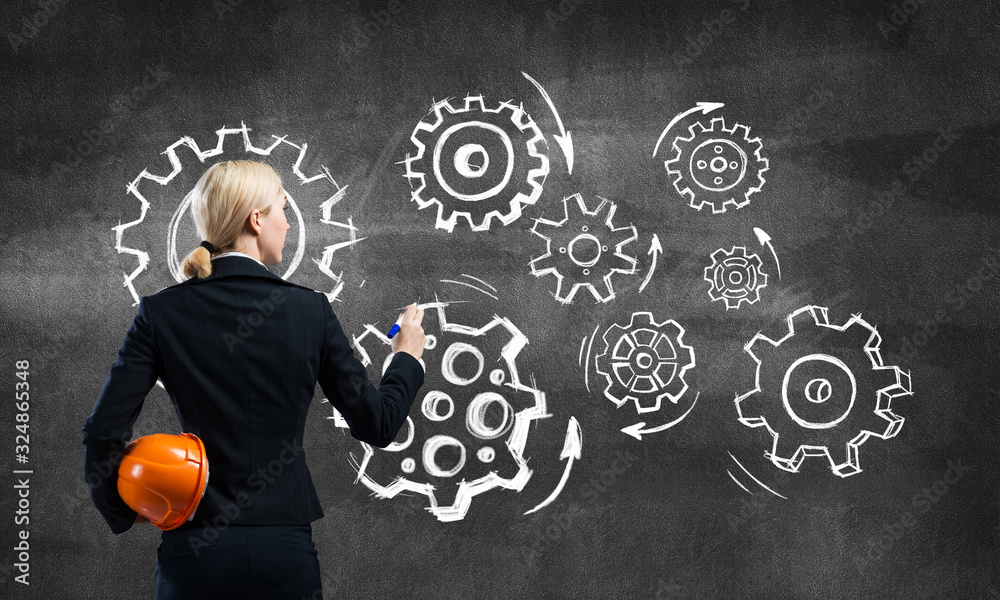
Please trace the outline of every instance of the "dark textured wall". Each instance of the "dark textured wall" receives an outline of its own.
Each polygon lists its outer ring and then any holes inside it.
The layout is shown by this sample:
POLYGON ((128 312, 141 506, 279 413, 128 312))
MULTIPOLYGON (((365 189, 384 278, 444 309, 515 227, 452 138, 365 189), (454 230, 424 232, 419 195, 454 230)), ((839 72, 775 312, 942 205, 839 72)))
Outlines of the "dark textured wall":
MULTIPOLYGON (((152 598, 158 530, 146 524, 114 537, 92 505, 83 482, 81 431, 135 311, 135 298, 171 285, 168 236, 172 214, 206 165, 181 145, 182 173, 168 185, 140 182, 149 210, 126 187, 142 173, 169 174, 168 147, 189 135, 201 150, 215 146, 217 129, 246 127, 254 145, 267 148, 278 137, 307 148, 300 168, 308 176, 327 166, 333 179, 299 185, 292 168, 299 151, 284 142, 264 159, 277 165, 304 218, 288 235, 304 235, 304 253, 292 281, 331 293, 337 281, 318 267, 327 246, 350 240, 348 217, 361 241, 335 250, 329 269, 344 283, 333 306, 350 334, 391 324, 398 308, 412 301, 456 301, 448 317, 477 327, 505 317, 529 340, 516 359, 521 380, 544 391, 548 417, 532 420, 522 454, 533 473, 520 492, 496 489, 476 496, 463 520, 443 523, 428 511, 425 496, 374 499, 351 465, 362 449, 333 419, 318 390, 307 428, 305 450, 327 517, 313 524, 327 597, 570 598, 998 598, 997 360, 998 146, 997 5, 939 0, 880 2, 473 2, 83 2, 12 1, 0 9, 5 40, 0 94, 8 142, 0 146, 3 183, 2 352, 11 388, 17 360, 30 360, 30 462, 15 464, 16 405, 3 405, 5 453, 10 470, 30 467, 30 587, 17 584, 14 474, 3 482, 3 598, 152 598), (869 438, 859 449, 861 473, 837 478, 824 457, 808 457, 795 474, 770 463, 772 436, 740 423, 734 398, 754 388, 754 362, 743 348, 758 332, 781 337, 787 315, 808 304, 826 307, 834 325, 859 314, 881 334, 883 362, 911 373, 913 395, 893 400, 892 410, 906 422, 892 439, 869 438), (511 224, 474 232, 462 221, 450 232, 435 225, 434 209, 418 210, 402 162, 417 149, 409 137, 435 101, 470 94, 523 106, 544 134, 549 171, 536 202, 511 224), (620 431, 640 421, 659 426, 676 407, 639 415, 631 402, 616 409, 593 366, 604 333, 644 311, 679 324, 696 357, 680 407, 698 401, 677 425, 636 439, 620 431), (615 299, 599 303, 584 289, 567 305, 557 302, 554 276, 533 277, 529 263, 546 249, 533 220, 562 218, 563 199, 577 192, 593 208, 604 198, 616 204, 615 226, 635 225, 636 274, 613 276, 615 299), (769 163, 765 184, 747 206, 718 215, 689 208, 664 167, 674 138, 715 115, 749 126, 769 163), (759 254, 768 280, 758 302, 732 309, 711 300, 703 273, 714 250, 735 245, 759 254), (556 500, 529 515, 559 484, 568 462, 560 457, 572 417, 582 432, 582 450, 556 500), (544 85, 573 141, 574 165, 569 175, 552 111, 522 71, 544 85), (667 122, 699 101, 726 104, 709 116, 689 115, 671 130, 654 160, 652 151, 667 122), (769 233, 782 270, 755 236, 754 227, 769 233), (325 222, 321 205, 343 187, 342 196, 325 222), (143 270, 137 257, 121 247, 149 253, 143 270)), ((178 420, 162 387, 152 389, 134 435, 177 431, 178 420)), ((865 340, 830 329, 806 342, 808 351, 857 355, 865 340)), ((859 417, 816 435, 842 456, 845 426, 863 432, 877 397, 858 396, 859 417)), ((175 239, 179 259, 199 241, 186 215, 175 239)), ((439 349, 428 351, 428 389, 443 389, 439 349)), ((241 134, 225 136, 221 158, 246 157, 241 134)), ((465 479, 486 474, 470 445, 465 479)), ((780 384, 781 372, 762 367, 765 388, 780 384)), ((487 375, 501 346, 485 345, 487 375)), ((428 309, 425 330, 437 331, 438 314, 428 309)), ((872 385, 881 373, 858 373, 859 384, 872 385)), ((452 436, 464 430, 461 422, 441 425, 452 436)), ((442 495, 457 481, 437 479, 442 495)), ((458 416, 471 398, 455 397, 458 416)))

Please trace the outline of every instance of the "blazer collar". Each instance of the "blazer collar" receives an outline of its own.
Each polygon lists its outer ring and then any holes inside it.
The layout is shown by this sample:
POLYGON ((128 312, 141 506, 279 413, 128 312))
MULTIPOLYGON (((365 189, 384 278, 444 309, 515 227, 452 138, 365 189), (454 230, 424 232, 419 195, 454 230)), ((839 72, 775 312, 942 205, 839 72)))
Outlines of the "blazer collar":
POLYGON ((234 255, 218 258, 211 261, 212 267, 212 273, 209 277, 202 279, 195 277, 188 279, 187 283, 195 284, 233 276, 247 276, 268 279, 280 283, 300 287, 304 287, 286 281, 255 261, 247 257, 234 255))

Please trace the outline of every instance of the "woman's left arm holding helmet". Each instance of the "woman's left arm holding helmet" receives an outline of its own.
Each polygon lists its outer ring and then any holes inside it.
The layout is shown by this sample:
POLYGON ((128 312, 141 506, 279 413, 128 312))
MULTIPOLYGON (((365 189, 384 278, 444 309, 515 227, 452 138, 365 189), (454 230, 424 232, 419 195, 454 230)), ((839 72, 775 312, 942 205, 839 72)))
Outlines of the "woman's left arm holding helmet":
POLYGON ((124 339, 91 414, 82 427, 85 465, 84 472, 94 504, 115 534, 124 533, 136 522, 143 522, 119 495, 117 487, 118 466, 121 462, 122 452, 132 437, 133 426, 139 415, 146 395, 155 384, 161 359, 158 354, 150 315, 148 298, 143 297, 140 301, 137 313, 124 339))

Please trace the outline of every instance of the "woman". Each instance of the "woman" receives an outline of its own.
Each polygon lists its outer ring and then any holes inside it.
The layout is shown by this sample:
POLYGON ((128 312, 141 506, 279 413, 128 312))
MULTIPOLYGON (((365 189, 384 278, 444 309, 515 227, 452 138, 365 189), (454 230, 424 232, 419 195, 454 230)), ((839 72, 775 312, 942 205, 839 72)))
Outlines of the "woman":
POLYGON ((117 492, 117 466, 146 396, 159 377, 175 406, 184 432, 194 433, 204 442, 210 470, 206 491, 192 519, 173 531, 163 531, 157 555, 157 599, 188 598, 322 598, 321 580, 310 522, 324 516, 307 467, 302 442, 306 416, 317 383, 351 428, 352 437, 381 448, 390 444, 404 423, 425 374, 419 360, 424 348, 423 309, 408 305, 399 333, 392 340, 393 357, 377 391, 356 356, 324 294, 284 281, 264 267, 280 263, 288 224, 285 215, 287 199, 279 176, 267 165, 250 161, 228 161, 210 166, 193 190, 192 211, 199 235, 205 240, 184 259, 183 271, 190 279, 140 300, 137 314, 124 339, 91 415, 84 424, 85 474, 95 504, 116 535, 145 520, 125 504, 117 492))

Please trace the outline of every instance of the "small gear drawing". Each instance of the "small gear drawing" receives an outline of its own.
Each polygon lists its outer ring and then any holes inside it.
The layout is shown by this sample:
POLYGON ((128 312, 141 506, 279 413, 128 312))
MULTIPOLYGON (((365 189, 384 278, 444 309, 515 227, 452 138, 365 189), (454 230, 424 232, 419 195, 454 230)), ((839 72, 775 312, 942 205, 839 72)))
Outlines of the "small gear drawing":
POLYGON ((679 136, 673 141, 674 157, 664 162, 668 174, 674 176, 673 184, 679 194, 688 198, 690 207, 700 210, 707 204, 711 206, 713 213, 724 213, 729 203, 738 209, 748 204, 752 194, 761 190, 765 182, 763 174, 769 169, 769 160, 761 155, 762 145, 759 137, 750 138, 750 128, 738 123, 727 129, 723 117, 715 117, 707 127, 700 121, 690 125, 688 137, 679 136))
POLYGON ((558 222, 537 217, 531 231, 546 241, 546 253, 531 260, 529 264, 533 276, 554 275, 557 281, 554 297, 562 304, 570 304, 579 289, 587 287, 598 303, 608 302, 615 297, 611 278, 616 273, 625 275, 637 273, 636 258, 626 253, 622 248, 638 238, 635 226, 614 227, 613 219, 618 205, 603 198, 598 206, 593 211, 589 210, 580 194, 574 194, 563 199, 564 217, 558 222), (548 236, 538 231, 539 224, 547 226, 548 236), (600 216, 607 205, 607 216, 600 216), (604 292, 597 290, 602 281, 604 292), (553 246, 558 247, 558 253, 553 252, 553 246), (568 280, 567 290, 563 287, 568 280))
POLYGON ((638 312, 633 314, 629 323, 625 328, 615 323, 603 333, 604 348, 595 358, 595 370, 606 379, 605 396, 619 407, 630 401, 634 402, 638 414, 660 411, 663 398, 667 398, 672 404, 676 404, 689 388, 684 375, 696 364, 693 348, 682 341, 685 331, 674 319, 657 324, 650 312, 638 312))
POLYGON ((773 439, 772 449, 766 454, 774 465, 789 472, 798 472, 806 456, 826 456, 834 473, 842 478, 861 472, 859 449, 872 436, 889 440, 901 430, 904 419, 892 412, 891 403, 893 399, 912 395, 910 375, 897 366, 885 365, 880 351, 881 337, 877 330, 859 315, 854 315, 843 325, 830 324, 827 307, 805 306, 788 315, 788 332, 776 341, 758 332, 743 348, 756 362, 755 388, 735 399, 740 422, 752 428, 765 427, 773 439), (825 334, 823 352, 813 352, 801 339, 825 334), (866 393, 860 393, 861 383, 871 384, 880 378, 886 384, 874 383, 866 393))
POLYGON ((709 295, 713 301, 724 301, 727 309, 738 309, 742 303, 755 304, 760 298, 760 290, 766 287, 768 276, 761 270, 762 262, 757 254, 747 252, 746 247, 733 247, 730 253, 721 248, 712 253, 712 264, 704 270, 704 279, 710 284, 709 295))
POLYGON ((465 218, 472 231, 487 231, 494 218, 506 226, 519 218, 524 205, 534 204, 540 196, 549 168, 548 156, 539 150, 540 144, 548 145, 541 131, 524 109, 509 102, 500 102, 496 108, 486 108, 483 96, 467 96, 463 106, 456 107, 447 99, 435 103, 428 114, 430 119, 419 121, 410 138, 417 152, 405 158, 406 176, 411 187, 411 199, 422 209, 437 205, 436 228, 452 232, 459 217, 465 218))
MULTIPOLYGON (((378 451, 368 444, 361 443, 364 453, 360 461, 351 461, 360 481, 379 498, 388 499, 411 492, 426 496, 429 506, 425 508, 443 522, 457 521, 465 517, 475 496, 494 489, 523 490, 533 473, 524 454, 530 427, 534 421, 547 417, 544 392, 522 381, 517 366, 517 357, 529 340, 510 320, 496 316, 481 328, 447 322, 445 309, 449 303, 437 301, 420 305, 424 309, 437 309, 438 332, 428 334, 421 363, 427 372, 425 360, 438 362, 443 382, 422 393, 396 440, 386 448, 378 451), (501 365, 484 374, 492 349, 498 349, 501 365), (469 481, 464 478, 480 463, 492 470, 469 481), (381 472, 392 473, 395 457, 401 473, 386 483, 381 472), (450 505, 441 499, 451 488, 456 492, 450 505), (461 435, 429 434, 451 426, 447 433, 461 435), (454 484, 439 490, 434 482, 454 484)), ((364 365, 372 364, 371 352, 387 346, 389 341, 384 333, 371 324, 352 341, 364 365)), ((334 410, 333 419, 338 427, 347 427, 346 421, 334 410)), ((383 373, 392 358, 390 353, 381 365, 383 373)), ((438 381, 435 373, 427 371, 428 382, 438 381)))
MULTIPOLYGON (((293 181, 308 188, 308 196, 329 198, 319 206, 323 223, 349 229, 350 240, 324 247, 322 260, 314 260, 319 270, 335 282, 333 291, 325 294, 330 302, 334 300, 344 287, 343 272, 335 274, 330 267, 334 250, 363 240, 356 236, 357 229, 349 218, 347 224, 331 220, 331 207, 344 196, 346 188, 338 185, 326 167, 321 167, 318 173, 307 175, 300 169, 308 147, 307 143, 295 144, 284 136, 271 136, 270 145, 256 147, 250 138, 251 129, 243 122, 239 128, 221 128, 215 132, 217 138, 215 146, 202 150, 193 138, 186 136, 167 147, 163 154, 167 155, 172 170, 164 175, 155 175, 145 168, 127 187, 127 192, 140 202, 141 212, 136 220, 115 226, 117 252, 135 255, 139 265, 130 273, 125 275, 124 285, 130 292, 137 306, 141 295, 132 282, 149 266, 150 256, 141 240, 132 243, 138 247, 130 247, 122 243, 125 231, 142 223, 166 229, 166 266, 170 279, 177 283, 184 280, 177 248, 179 234, 187 239, 179 246, 192 248, 197 245, 197 233, 191 220, 184 220, 190 215, 191 191, 197 178, 207 168, 206 159, 218 157, 220 161, 228 146, 238 145, 230 159, 260 160, 264 157, 286 157, 291 162, 289 175, 276 166, 288 194, 288 203, 294 215, 297 232, 295 251, 281 277, 286 280, 295 272, 304 257, 306 246, 306 229, 300 206, 293 194, 301 201, 306 192, 299 193, 292 185, 293 181), (171 203, 165 207, 147 200, 151 183, 161 186, 187 186, 181 191, 160 193, 171 203), (191 153, 198 172, 185 174, 182 156, 191 153), (175 207, 173 198, 184 198, 175 207), (239 139, 242 143, 232 144, 233 139, 239 139)), ((158 233, 154 239, 161 239, 158 233)))

